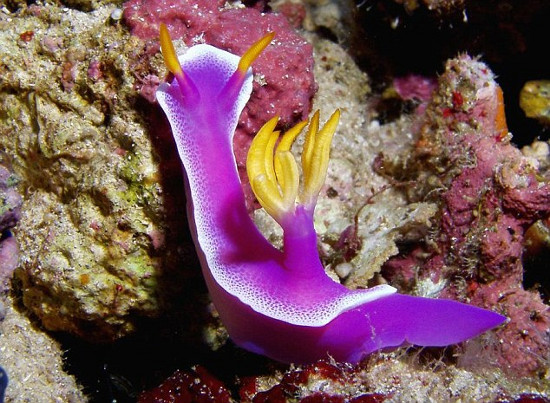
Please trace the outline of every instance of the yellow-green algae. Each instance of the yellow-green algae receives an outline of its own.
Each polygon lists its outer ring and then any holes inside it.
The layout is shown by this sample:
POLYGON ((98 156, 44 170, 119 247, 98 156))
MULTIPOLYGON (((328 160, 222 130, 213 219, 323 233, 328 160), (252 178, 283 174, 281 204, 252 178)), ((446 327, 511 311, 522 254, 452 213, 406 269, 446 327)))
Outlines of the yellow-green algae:
POLYGON ((544 125, 550 125, 550 80, 533 80, 525 83, 520 93, 520 106, 527 117, 536 119, 544 125))

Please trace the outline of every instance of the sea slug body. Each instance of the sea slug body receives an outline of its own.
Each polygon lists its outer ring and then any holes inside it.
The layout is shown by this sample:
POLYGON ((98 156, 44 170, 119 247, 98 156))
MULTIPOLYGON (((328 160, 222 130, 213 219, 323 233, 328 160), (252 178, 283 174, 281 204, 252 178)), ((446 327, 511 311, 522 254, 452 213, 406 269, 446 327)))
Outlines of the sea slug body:
POLYGON ((277 117, 266 123, 252 143, 247 162, 247 170, 255 195, 266 210, 284 229, 284 247, 282 251, 275 248, 262 236, 248 215, 233 153, 232 140, 239 116, 252 91, 251 63, 272 40, 274 34, 269 34, 255 43, 242 58, 205 44, 193 46, 178 59, 165 26, 161 26, 161 45, 166 63, 175 78, 171 83, 163 83, 158 89, 157 98, 169 120, 187 178, 188 216, 207 285, 214 303, 233 341, 241 347, 283 362, 311 362, 329 355, 340 361, 357 362, 366 354, 381 348, 398 346, 407 343, 429 346, 440 346, 457 343, 477 335, 503 322, 505 318, 497 313, 449 300, 437 300, 398 294, 392 286, 384 285, 362 290, 350 290, 326 276, 318 255, 313 215, 318 194, 325 179, 331 143, 339 118, 337 110, 321 128, 317 112, 309 122, 302 122, 282 135, 276 130, 277 117), (301 163, 305 182, 300 190, 297 163, 289 150, 295 138, 309 124, 301 163))

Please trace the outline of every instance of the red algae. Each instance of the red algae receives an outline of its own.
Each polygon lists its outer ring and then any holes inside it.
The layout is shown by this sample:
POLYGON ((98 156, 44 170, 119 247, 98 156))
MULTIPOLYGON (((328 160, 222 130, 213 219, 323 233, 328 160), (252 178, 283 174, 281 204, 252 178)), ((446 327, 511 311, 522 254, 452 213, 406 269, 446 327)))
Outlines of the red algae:
MULTIPOLYGON (((365 393, 359 389, 352 394, 349 385, 353 383, 355 368, 349 365, 336 363, 324 360, 320 360, 315 363, 287 371, 276 385, 267 390, 251 394, 248 386, 246 395, 241 393, 242 401, 250 401, 254 403, 285 402, 289 399, 299 397, 301 402, 318 403, 322 402, 333 403, 345 402, 366 403, 377 403, 385 400, 390 396, 378 393, 365 393), (318 391, 319 385, 323 385, 318 391)), ((251 383, 250 378, 244 385, 244 388, 251 383)))
MULTIPOLYGON (((252 135, 256 133, 263 124, 277 113, 280 117, 280 127, 288 127, 307 117, 311 108, 311 100, 317 89, 313 74, 313 48, 302 37, 297 34, 284 16, 270 13, 263 13, 257 8, 222 8, 226 1, 186 1, 166 0, 152 1, 130 0, 124 4, 124 18, 133 34, 144 40, 157 40, 160 22, 165 23, 173 39, 181 39, 189 46, 198 43, 206 43, 238 55, 243 54, 254 41, 271 31, 277 33, 274 41, 259 57, 254 63, 253 68, 256 78, 253 84, 253 93, 242 114, 235 134, 234 147, 241 180, 246 183, 244 164, 252 135)), ((152 101, 155 85, 144 84, 141 91, 147 100, 152 101)), ((252 207, 254 199, 250 192, 246 191, 248 205, 252 207)))
POLYGON ((164 22, 169 30, 173 38, 182 38, 189 40, 203 32, 205 26, 219 15, 219 8, 224 5, 225 0, 200 0, 196 1, 164 0, 152 1, 132 0, 124 3, 124 19, 129 26, 133 35, 135 35, 145 40, 159 37, 159 26, 160 22, 164 22))
POLYGON ((142 393, 138 399, 138 403, 169 403, 184 403, 189 402, 204 403, 213 402, 228 403, 232 401, 230 393, 222 383, 214 377, 204 368, 200 366, 196 366, 191 371, 185 371, 177 370, 159 386, 151 390, 142 393))
MULTIPOLYGON (((345 402, 362 403, 381 403, 391 396, 380 393, 366 393, 359 387, 346 390, 346 385, 352 381, 355 369, 351 366, 321 360, 313 364, 287 370, 278 382, 268 389, 260 390, 259 384, 261 376, 251 376, 242 378, 239 383, 238 391, 239 401, 255 403, 282 403, 298 398, 301 402, 318 403, 341 403, 345 402)), ((158 387, 142 393, 138 399, 139 403, 160 402, 225 402, 233 401, 226 386, 200 366, 195 366, 189 371, 177 370, 158 387)))
POLYGON ((313 65, 312 46, 297 34, 283 16, 269 13, 261 13, 257 9, 247 8, 224 9, 220 8, 226 1, 144 1, 132 0, 125 3, 124 8, 125 19, 133 34, 145 40, 157 39, 160 22, 166 23, 173 39, 182 39, 188 46, 203 42, 239 55, 244 53, 254 41, 271 31, 277 33, 273 44, 266 49, 254 63, 254 72, 261 79, 261 83, 255 82, 253 94, 240 121, 239 128, 249 134, 255 133, 265 121, 277 113, 281 118, 281 125, 287 126, 308 116, 311 99, 316 89, 312 71, 313 65))

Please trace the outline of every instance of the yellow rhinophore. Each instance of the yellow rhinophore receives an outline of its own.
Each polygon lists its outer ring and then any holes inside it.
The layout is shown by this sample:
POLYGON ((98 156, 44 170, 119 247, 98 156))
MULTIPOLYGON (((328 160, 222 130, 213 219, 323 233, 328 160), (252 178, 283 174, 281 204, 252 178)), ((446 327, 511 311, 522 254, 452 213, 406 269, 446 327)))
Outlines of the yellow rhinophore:
POLYGON ((263 126, 255 137, 251 145, 246 162, 247 172, 254 194, 264 209, 277 221, 281 223, 284 216, 294 212, 296 203, 303 204, 308 210, 313 211, 320 190, 325 181, 329 159, 331 142, 339 120, 340 111, 336 110, 323 127, 319 131, 319 112, 317 111, 312 118, 306 136, 302 158, 302 166, 304 181, 301 191, 299 191, 299 170, 295 159, 290 150, 293 142, 309 121, 304 121, 299 123, 285 133, 279 140, 280 132, 274 130, 278 121, 278 116, 271 119, 263 126))
POLYGON ((259 40, 253 44, 251 46, 240 59, 237 70, 243 75, 245 75, 248 69, 254 61, 264 49, 268 46, 275 36, 275 32, 269 32, 263 37, 259 40))
MULTIPOLYGON (((184 72, 177 56, 168 30, 165 24, 160 23, 160 44, 165 64, 169 70, 175 77, 182 91, 186 95, 184 99, 197 101, 201 98, 199 92, 195 85, 184 72)), ((253 62, 260 54, 271 42, 275 36, 275 32, 270 32, 253 44, 251 46, 240 59, 237 68, 224 87, 220 90, 220 95, 222 99, 233 100, 239 91, 246 77, 246 73, 253 62)), ((223 101, 221 101, 220 105, 224 105, 223 101)))
POLYGON ((165 64, 171 73, 172 73, 176 76, 182 76, 184 74, 178 59, 169 33, 167 28, 165 24, 161 23, 160 26, 160 42, 162 53, 164 60, 165 64))

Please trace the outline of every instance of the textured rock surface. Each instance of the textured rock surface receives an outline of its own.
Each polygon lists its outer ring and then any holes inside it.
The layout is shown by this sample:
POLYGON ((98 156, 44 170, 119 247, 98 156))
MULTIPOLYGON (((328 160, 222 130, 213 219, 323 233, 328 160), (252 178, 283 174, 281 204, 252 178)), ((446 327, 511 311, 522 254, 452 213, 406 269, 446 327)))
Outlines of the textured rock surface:
MULTIPOLYGON (((527 398, 531 397, 537 401, 544 402, 544 387, 529 379, 509 380, 501 371, 484 372, 480 371, 470 372, 451 366, 447 367, 442 361, 433 361, 431 366, 427 367, 414 360, 396 360, 394 355, 390 354, 371 359, 361 367, 354 367, 344 364, 321 360, 314 364, 289 369, 281 373, 267 376, 249 376, 241 379, 238 388, 239 401, 256 403, 297 401, 310 403, 323 402, 345 403, 416 402, 444 402, 475 401, 492 402, 511 401, 517 402, 532 401, 527 398)), ((161 400, 168 401, 186 401, 193 398, 200 402, 212 401, 214 396, 222 402, 230 401, 227 387, 203 368, 196 367, 189 371, 177 371, 160 386, 140 395, 139 403, 153 402, 161 400)))
POLYGON ((10 173, 8 169, 0 165, 0 234, 14 226, 20 218, 22 201, 21 197, 16 190, 16 186, 18 181, 16 177, 10 173))
POLYGON ((11 235, 9 231, 13 226, 15 226, 21 215, 22 198, 16 190, 17 178, 7 169, 0 164, 0 321, 4 315, 2 313, 3 309, 2 305, 3 295, 9 287, 8 284, 12 274, 17 265, 18 259, 18 248, 17 241, 11 235))
POLYGON ((157 315, 166 291, 157 289, 176 260, 181 264, 181 252, 169 240, 181 238, 176 231, 171 233, 165 219, 167 200, 159 182, 158 157, 141 117, 135 110, 134 67, 147 46, 143 41, 129 37, 112 17, 115 6, 103 6, 88 14, 72 9, 33 5, 11 18, 4 14, 0 17, 2 50, 0 145, 11 156, 13 169, 21 179, 19 187, 25 198, 21 221, 16 234, 22 251, 21 264, 16 273, 24 303, 48 329, 69 331, 91 340, 111 340, 134 330, 136 317, 157 315))
POLYGON ((14 302, 10 297, 6 304, 6 317, 0 324, 0 365, 8 374, 9 382, 6 392, 6 403, 13 402, 68 402, 73 403, 88 401, 77 382, 75 377, 64 372, 63 351, 59 343, 41 331, 24 312, 20 312, 13 306, 14 302))

